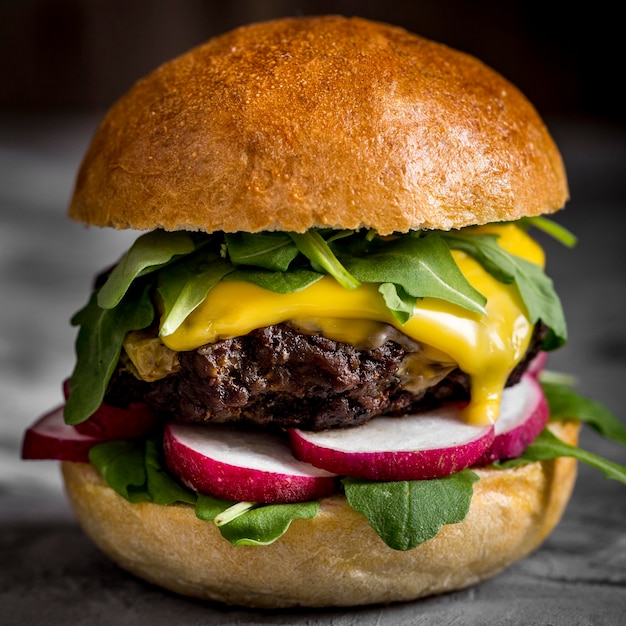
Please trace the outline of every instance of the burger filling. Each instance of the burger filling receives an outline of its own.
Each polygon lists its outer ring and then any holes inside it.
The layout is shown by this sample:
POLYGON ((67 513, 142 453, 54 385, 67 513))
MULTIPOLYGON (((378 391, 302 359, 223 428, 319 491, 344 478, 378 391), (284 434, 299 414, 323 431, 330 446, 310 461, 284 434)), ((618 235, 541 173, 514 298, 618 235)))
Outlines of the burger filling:
POLYGON ((543 224, 533 220, 447 232, 411 233, 388 238, 356 232, 312 231, 306 234, 210 235, 155 232, 145 235, 100 284, 90 303, 73 320, 82 327, 77 341, 78 359, 66 408, 67 423, 80 423, 104 400, 119 407, 134 401, 144 401, 171 419, 190 422, 234 423, 319 430, 360 425, 378 415, 414 412, 445 401, 466 402, 466 420, 478 424, 497 421, 502 390, 516 381, 538 351, 558 347, 566 338, 559 300, 543 270, 543 250, 526 232, 528 224, 543 224), (81 370, 101 378, 94 387, 94 380, 81 381, 81 370))

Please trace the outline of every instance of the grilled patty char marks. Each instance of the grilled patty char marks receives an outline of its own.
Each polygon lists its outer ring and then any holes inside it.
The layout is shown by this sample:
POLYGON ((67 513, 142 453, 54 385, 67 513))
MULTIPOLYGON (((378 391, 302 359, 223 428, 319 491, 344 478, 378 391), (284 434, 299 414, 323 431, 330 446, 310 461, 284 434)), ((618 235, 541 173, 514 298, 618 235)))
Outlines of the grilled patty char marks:
MULTIPOLYGON (((118 370, 110 384, 107 403, 122 405, 139 398, 176 420, 190 422, 257 424, 261 426, 292 427, 315 430, 359 425, 380 414, 398 414, 436 405, 447 400, 465 400, 469 398, 469 379, 458 369, 445 373, 443 380, 432 379, 428 388, 412 393, 404 389, 401 374, 403 361, 416 353, 390 339, 377 348, 361 349, 314 334, 304 334, 285 324, 256 330, 244 336, 221 341, 178 355, 180 367, 176 373, 151 383, 140 381, 123 369, 118 370)), ((509 384, 517 382, 530 361, 536 354, 546 329, 539 324, 526 357, 509 377, 509 384)))

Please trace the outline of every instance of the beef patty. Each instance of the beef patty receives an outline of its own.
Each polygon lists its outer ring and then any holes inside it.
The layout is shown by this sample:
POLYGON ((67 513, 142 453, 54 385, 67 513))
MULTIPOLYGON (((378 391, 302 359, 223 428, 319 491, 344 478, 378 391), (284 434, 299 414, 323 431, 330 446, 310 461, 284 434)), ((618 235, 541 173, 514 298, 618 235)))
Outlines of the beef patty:
MULTIPOLYGON (((293 427, 315 430, 359 425, 378 415, 401 413, 434 406, 444 401, 469 400, 469 380, 467 375, 453 367, 442 368, 416 386, 414 380, 407 391, 405 374, 407 359, 419 359, 420 347, 389 339, 375 348, 361 349, 315 334, 305 334, 283 323, 256 330, 244 336, 226 340, 178 354, 179 367, 175 373, 150 383, 139 381, 122 367, 113 376, 106 401, 121 406, 133 400, 142 400, 179 421, 293 427)), ((546 330, 542 324, 538 324, 526 357, 511 374, 507 384, 514 384, 537 353, 546 330)))

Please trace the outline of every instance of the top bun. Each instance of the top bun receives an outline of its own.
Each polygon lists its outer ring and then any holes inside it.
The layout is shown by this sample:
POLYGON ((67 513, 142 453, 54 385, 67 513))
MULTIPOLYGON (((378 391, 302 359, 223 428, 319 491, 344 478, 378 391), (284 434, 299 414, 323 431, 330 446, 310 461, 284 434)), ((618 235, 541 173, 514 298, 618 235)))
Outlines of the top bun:
POLYGON ((331 16, 282 19, 242 27, 213 39, 155 70, 137 83, 108 112, 95 135, 78 174, 69 217, 91 224, 118 228, 247 232, 278 230, 301 232, 313 227, 372 228, 382 235, 416 229, 448 229, 550 213, 562 207, 568 196, 566 176, 558 149, 535 109, 517 88, 477 59, 392 26, 356 18, 331 16))

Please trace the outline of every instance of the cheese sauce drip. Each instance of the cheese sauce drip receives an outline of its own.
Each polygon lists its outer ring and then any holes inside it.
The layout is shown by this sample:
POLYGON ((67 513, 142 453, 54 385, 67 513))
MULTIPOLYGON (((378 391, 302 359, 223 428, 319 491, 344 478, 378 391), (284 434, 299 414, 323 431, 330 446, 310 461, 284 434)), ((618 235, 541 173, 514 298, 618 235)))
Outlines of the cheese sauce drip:
MULTIPOLYGON (((165 345, 175 351, 192 350, 205 344, 246 334, 255 329, 293 320, 317 320, 324 331, 334 325, 341 334, 340 340, 359 346, 368 340, 362 335, 371 331, 371 322, 390 324, 412 339, 444 355, 471 377, 471 400, 465 411, 466 421, 476 424, 494 423, 498 417, 502 391, 510 373, 527 351, 533 329, 515 286, 501 283, 463 252, 453 251, 453 255, 460 269, 471 284, 487 298, 486 315, 476 314, 443 300, 432 298, 417 299, 413 316, 403 325, 386 306, 377 284, 364 284, 353 290, 346 290, 329 275, 300 292, 277 294, 247 282, 221 281, 211 290, 203 303, 194 310, 174 333, 161 338, 165 345)), ((514 224, 482 226, 471 231, 476 234, 498 234, 498 244, 506 251, 543 266, 544 256, 540 246, 514 224)))

